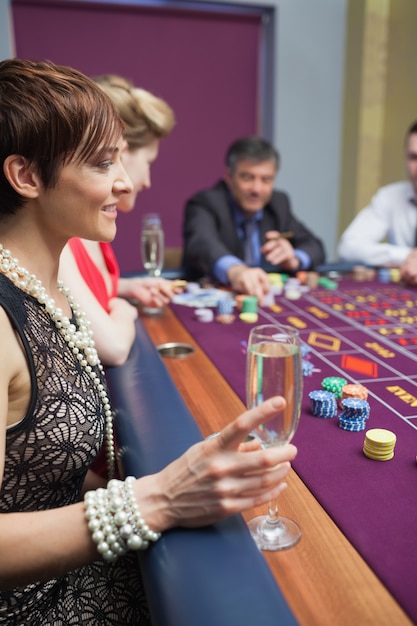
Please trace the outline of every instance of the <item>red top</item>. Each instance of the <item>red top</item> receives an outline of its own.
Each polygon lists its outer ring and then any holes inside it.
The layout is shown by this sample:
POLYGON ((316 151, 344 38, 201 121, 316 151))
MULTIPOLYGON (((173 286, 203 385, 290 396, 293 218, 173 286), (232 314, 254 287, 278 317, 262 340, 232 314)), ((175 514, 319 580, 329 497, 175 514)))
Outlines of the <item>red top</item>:
POLYGON ((81 274, 86 283, 104 309, 109 312, 109 300, 117 296, 118 283, 120 276, 120 270, 114 253, 110 243, 99 242, 99 243, 105 262, 107 268, 111 278, 111 293, 108 293, 106 284, 101 272, 89 254, 82 241, 78 238, 73 238, 68 241, 81 274))

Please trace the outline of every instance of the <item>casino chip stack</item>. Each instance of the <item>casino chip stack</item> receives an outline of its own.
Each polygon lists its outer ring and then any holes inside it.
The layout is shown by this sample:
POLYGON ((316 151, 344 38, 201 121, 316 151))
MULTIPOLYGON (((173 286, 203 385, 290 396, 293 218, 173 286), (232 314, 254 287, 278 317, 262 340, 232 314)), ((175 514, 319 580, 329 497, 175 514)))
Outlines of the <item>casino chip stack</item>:
POLYGON ((319 277, 318 281, 318 285, 328 290, 336 290, 338 286, 338 282, 334 281, 327 277, 319 277))
POLYGON ((334 394, 337 399, 341 398, 342 392, 342 388, 349 382, 345 379, 340 377, 328 377, 323 379, 321 385, 324 390, 329 391, 334 394))
POLYGON ((386 461, 392 459, 394 455, 394 449, 396 441, 396 435, 388 430, 375 428, 377 429, 372 429, 366 432, 363 450, 364 455, 373 460, 382 461, 386 461))
POLYGON ((339 420, 339 427, 345 430, 353 432, 358 432, 364 430, 366 426, 366 421, 369 417, 370 411, 369 403, 365 400, 357 398, 347 398, 342 400, 342 406, 343 410, 339 415, 338 422, 339 420))
POLYGON ((363 385, 355 384, 345 384, 342 388, 341 396, 342 400, 346 398, 357 398, 367 400, 368 394, 368 390, 363 385))
POLYGON ((243 302, 243 301, 247 296, 243 294, 237 294, 235 297, 235 304, 236 310, 240 312, 242 310, 243 302))
POLYGON ((396 283, 400 282, 401 278, 401 272, 400 268, 390 268, 390 278, 391 282, 396 282, 396 283))
POLYGON ((313 364, 312 362, 308 360, 303 358, 302 361, 302 372, 303 376, 311 376, 313 373, 313 364))
POLYGON ((295 300, 300 298, 302 294, 301 287, 299 280, 295 277, 289 277, 285 284, 284 291, 285 297, 290 300, 295 300))
POLYGON ((303 376, 311 376, 313 372, 313 363, 309 360, 311 351, 311 347, 304 343, 301 343, 302 365, 302 372, 303 376))
POLYGON ((263 302, 263 306, 264 308, 268 307, 272 307, 275 303, 275 295, 272 289, 270 289, 270 290, 264 297, 263 302))
POLYGON ((388 268, 382 268, 378 270, 378 278, 379 282, 384 283, 390 283, 391 279, 390 273, 390 269, 388 268))
POLYGON ((284 275, 276 273, 269 273, 268 276, 269 281, 271 286, 270 291, 274 297, 282 294, 283 288, 283 287, 285 280, 284 275))
POLYGON ((311 406, 311 411, 314 416, 324 418, 334 418, 337 414, 337 402, 334 394, 328 391, 321 390, 310 391, 309 395, 311 406))
POLYGON ((241 311, 239 318, 243 321, 247 323, 256 323, 258 320, 258 299, 254 296, 245 296, 242 302, 242 306, 241 311))
POLYGON ((212 322, 214 318, 214 314, 212 310, 208 308, 198 308, 194 310, 194 315, 197 320, 204 323, 208 323, 212 322))
POLYGON ((218 301, 217 306, 217 310, 216 321, 223 324, 231 324, 235 320, 235 316, 233 313, 234 304, 232 299, 227 298, 223 298, 218 301))
POLYGON ((301 350, 302 357, 308 356, 311 352, 311 347, 307 344, 303 342, 301 342, 300 350, 301 350))

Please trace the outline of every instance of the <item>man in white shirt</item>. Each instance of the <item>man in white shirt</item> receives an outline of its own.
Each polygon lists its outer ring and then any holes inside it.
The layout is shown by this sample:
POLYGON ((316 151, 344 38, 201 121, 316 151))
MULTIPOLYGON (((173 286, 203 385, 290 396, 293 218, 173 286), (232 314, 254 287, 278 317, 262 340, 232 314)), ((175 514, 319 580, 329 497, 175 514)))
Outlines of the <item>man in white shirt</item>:
POLYGON ((401 272, 401 279, 411 285, 417 285, 417 148, 417 121, 409 129, 406 136, 405 148, 406 166, 409 180, 395 183, 380 188, 373 197, 369 205, 361 210, 344 232, 339 242, 338 251, 340 259, 346 261, 380 267, 399 267, 401 272))

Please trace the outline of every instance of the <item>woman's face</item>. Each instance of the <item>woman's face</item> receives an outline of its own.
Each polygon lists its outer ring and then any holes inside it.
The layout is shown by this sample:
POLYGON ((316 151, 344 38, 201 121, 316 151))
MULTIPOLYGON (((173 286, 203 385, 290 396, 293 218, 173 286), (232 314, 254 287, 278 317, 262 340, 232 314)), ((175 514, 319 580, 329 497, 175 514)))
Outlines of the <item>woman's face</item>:
POLYGON ((44 231, 49 230, 53 233, 55 240, 64 240, 74 236, 101 241, 111 241, 116 233, 117 208, 122 198, 133 193, 133 186, 124 168, 121 158, 124 143, 121 138, 116 145, 102 148, 98 153, 91 156, 87 162, 79 163, 73 161, 63 166, 56 185, 47 189, 40 188, 38 205, 40 212, 39 217, 44 231))
POLYGON ((118 209, 124 212, 130 212, 134 207, 137 194, 143 189, 147 189, 151 187, 151 178, 150 173, 151 165, 157 157, 159 148, 159 140, 155 139, 146 146, 132 150, 128 149, 127 144, 122 153, 122 163, 133 185, 133 189, 131 193, 122 195, 118 204, 118 209))

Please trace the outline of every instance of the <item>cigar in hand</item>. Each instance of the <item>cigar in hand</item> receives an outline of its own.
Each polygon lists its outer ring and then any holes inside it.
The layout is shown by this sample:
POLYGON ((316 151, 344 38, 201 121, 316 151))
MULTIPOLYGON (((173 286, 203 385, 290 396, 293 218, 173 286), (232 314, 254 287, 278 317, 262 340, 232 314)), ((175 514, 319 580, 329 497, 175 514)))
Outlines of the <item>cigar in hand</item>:
POLYGON ((282 238, 287 239, 291 239, 294 235, 295 234, 291 231, 283 231, 285 232, 281 232, 277 235, 273 236, 267 238, 267 241, 271 241, 278 240, 282 238))

